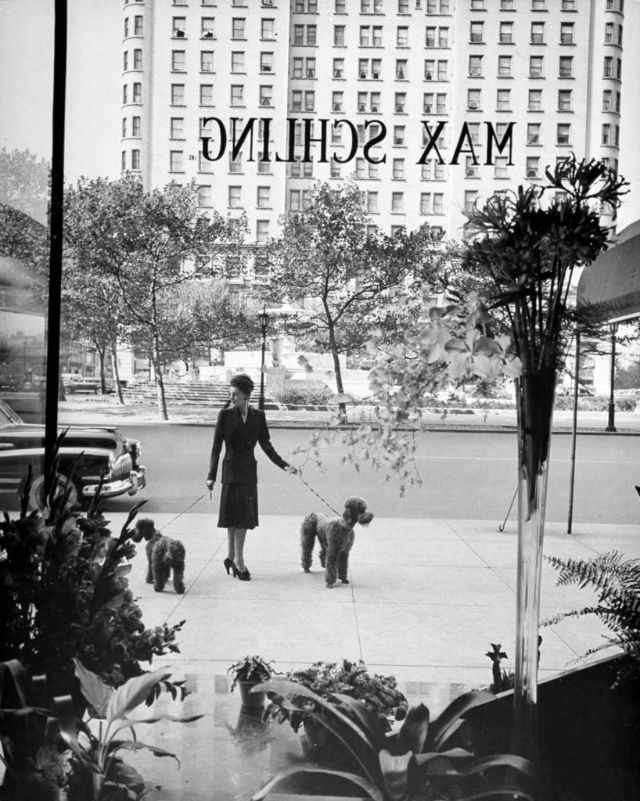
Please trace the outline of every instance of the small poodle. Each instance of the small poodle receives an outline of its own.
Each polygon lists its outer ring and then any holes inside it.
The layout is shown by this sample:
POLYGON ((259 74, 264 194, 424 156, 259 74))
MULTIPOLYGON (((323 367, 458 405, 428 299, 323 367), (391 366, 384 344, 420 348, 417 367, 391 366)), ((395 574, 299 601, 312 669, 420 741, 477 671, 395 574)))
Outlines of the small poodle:
POLYGON ((350 497, 345 502, 345 507, 342 517, 330 518, 320 514, 310 513, 303 519, 301 531, 302 565, 305 572, 310 572, 314 542, 316 537, 320 544, 320 563, 326 570, 325 575, 327 588, 333 587, 338 576, 343 584, 349 583, 347 578, 349 554, 354 541, 354 527, 356 523, 367 526, 373 518, 373 514, 367 511, 367 502, 359 497, 350 497))
POLYGON ((155 529, 154 520, 145 518, 137 520, 132 538, 135 542, 139 542, 143 539, 147 541, 146 548, 148 563, 146 582, 154 585, 155 591, 159 592, 163 590, 173 569, 173 585, 176 593, 181 594, 185 592, 184 578, 185 558, 185 548, 181 542, 163 535, 155 529))

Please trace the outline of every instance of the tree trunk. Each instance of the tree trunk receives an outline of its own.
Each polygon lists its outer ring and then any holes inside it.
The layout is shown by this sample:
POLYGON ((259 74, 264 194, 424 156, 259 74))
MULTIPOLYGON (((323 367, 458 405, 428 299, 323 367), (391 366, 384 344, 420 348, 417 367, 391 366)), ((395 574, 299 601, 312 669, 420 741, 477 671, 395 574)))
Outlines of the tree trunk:
POLYGON ((164 383, 162 369, 159 354, 158 344, 156 339, 154 339, 152 356, 157 390, 158 403, 160 415, 160 419, 167 422, 169 419, 165 393, 164 383))
MULTIPOLYGON (((337 393, 340 395, 344 394, 339 354, 335 336, 334 324, 330 320, 328 328, 330 349, 333 361, 337 393)), ((346 404, 343 402, 338 405, 338 412, 340 423, 346 423, 347 419, 346 404)))
POLYGON ((124 406, 124 399, 121 385, 120 380, 118 363, 117 354, 117 343, 113 342, 111 346, 111 351, 113 363, 113 371, 117 394, 119 403, 124 406))
POLYGON ((518 544, 517 567, 516 662, 515 666, 513 751, 534 762, 538 761, 537 702, 537 682, 539 643, 540 591, 552 416, 556 378, 555 367, 524 371, 518 382, 518 544))
POLYGON ((95 343, 99 359, 99 365, 101 392, 103 395, 107 393, 105 374, 105 364, 106 346, 103 345, 101 346, 95 343))

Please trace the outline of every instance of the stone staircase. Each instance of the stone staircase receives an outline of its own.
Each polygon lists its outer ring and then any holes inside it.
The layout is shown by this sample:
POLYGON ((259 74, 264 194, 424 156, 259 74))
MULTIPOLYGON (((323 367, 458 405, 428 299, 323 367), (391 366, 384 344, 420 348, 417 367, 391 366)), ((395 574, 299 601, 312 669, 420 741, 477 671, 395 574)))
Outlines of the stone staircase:
MULTIPOLYGON (((227 401, 229 397, 229 384, 222 382, 194 382, 190 383, 165 381, 164 385, 166 401, 170 405, 200 405, 215 408, 221 408, 227 401)), ((131 403, 155 403, 157 399, 157 388, 154 382, 136 382, 123 390, 124 398, 131 403)), ((265 393, 265 410, 276 410, 280 408, 280 404, 265 393)), ((257 406, 259 390, 256 386, 252 398, 253 404, 257 406)))

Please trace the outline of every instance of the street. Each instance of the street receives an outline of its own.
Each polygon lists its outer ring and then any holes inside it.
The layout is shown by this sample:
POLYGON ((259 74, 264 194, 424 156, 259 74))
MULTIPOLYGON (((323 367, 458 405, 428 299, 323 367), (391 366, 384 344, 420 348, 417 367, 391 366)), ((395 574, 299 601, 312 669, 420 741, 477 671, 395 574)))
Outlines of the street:
MULTIPOLYGON (((310 463, 304 469, 304 479, 334 507, 340 509, 345 496, 356 494, 366 498, 376 515, 410 518, 447 518, 503 521, 516 487, 516 433, 488 433, 432 431, 419 436, 416 463, 424 484, 407 488, 404 497, 400 497, 398 481, 387 482, 364 461, 358 472, 351 466, 342 464, 343 452, 337 443, 322 449, 323 470, 310 463)), ((214 426, 150 425, 119 427, 125 436, 140 438, 143 448, 143 461, 148 469, 148 487, 138 498, 148 498, 143 513, 168 512, 178 514, 184 511, 217 514, 219 485, 215 486, 213 504, 207 499, 205 480, 214 426)), ((577 444, 574 521, 598 523, 637 523, 640 519, 640 500, 633 487, 640 482, 640 437, 629 435, 579 434, 577 444)), ((273 466, 258 447, 259 475, 259 509, 264 514, 302 515, 311 510, 328 511, 297 477, 288 475, 273 466)), ((553 435, 547 520, 557 522, 567 521, 571 438, 565 434, 553 435)), ((272 443, 283 457, 300 466, 303 457, 291 455, 297 445, 307 443, 313 432, 306 430, 284 429, 271 428, 272 443)), ((124 511, 132 505, 132 498, 124 497, 103 502, 106 511, 124 511)), ((515 521, 515 505, 509 519, 515 521)))

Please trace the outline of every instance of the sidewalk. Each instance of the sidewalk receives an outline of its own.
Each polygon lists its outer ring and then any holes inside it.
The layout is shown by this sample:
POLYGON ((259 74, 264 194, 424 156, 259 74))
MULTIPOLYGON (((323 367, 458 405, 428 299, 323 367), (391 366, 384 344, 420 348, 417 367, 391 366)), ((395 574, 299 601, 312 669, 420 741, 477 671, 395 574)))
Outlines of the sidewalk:
MULTIPOLYGON (((156 404, 120 405, 114 397, 88 396, 59 402, 59 423, 64 424, 91 424, 130 425, 162 423, 156 404)), ((429 411, 423 414, 423 428, 428 429, 491 431, 510 431, 516 429, 516 410, 452 409, 447 412, 429 411)), ((324 427, 333 420, 332 412, 307 410, 268 410, 267 415, 270 427, 289 427, 311 428, 324 427)), ((170 423, 210 426, 215 420, 218 408, 182 403, 175 403, 169 406, 170 423)), ((578 414, 578 431, 585 433, 606 433, 608 412, 580 412, 578 414)), ((640 434, 640 411, 630 412, 615 411, 615 423, 618 434, 640 434)), ((555 411, 553 421, 554 432, 569 433, 572 429, 573 415, 571 411, 555 411)), ((348 420, 353 423, 369 422, 375 420, 370 407, 348 407, 348 420)))
MULTIPOLYGON (((308 575, 300 569, 297 516, 263 516, 259 529, 248 533, 246 556, 253 580, 244 583, 225 574, 226 532, 215 527, 214 514, 155 514, 156 526, 186 544, 186 593, 180 597, 170 589, 158 594, 145 581, 145 551, 139 547, 130 576, 131 587, 140 604, 146 627, 186 621, 178 638, 180 653, 154 660, 154 666, 171 665, 173 678, 186 678, 192 693, 182 707, 162 701, 159 709, 177 714, 203 713, 203 719, 191 724, 159 723, 142 729, 141 739, 179 755, 180 765, 141 753, 128 758, 155 786, 152 801, 244 801, 281 767, 301 758, 300 741, 286 724, 266 726, 243 716, 236 693, 229 695, 227 667, 247 654, 260 654, 279 671, 306 667, 316 660, 364 659, 371 672, 395 675, 410 704, 425 702, 434 716, 463 691, 491 683, 491 664, 485 655, 491 643, 500 643, 508 655, 502 667, 514 669, 516 566, 516 536, 514 523, 501 534, 491 521, 376 518, 367 529, 358 529, 351 557, 350 584, 327 589, 317 561, 308 575)), ((640 556, 637 526, 583 524, 569 537, 560 523, 548 525, 544 552, 564 557, 587 558, 617 547, 629 557, 640 556)), ((576 657, 601 644, 604 630, 598 622, 584 617, 542 630, 540 677, 550 676, 575 665, 576 657)), ((542 617, 588 604, 592 595, 575 587, 555 587, 556 573, 545 564, 542 583, 542 617)), ((124 514, 111 514, 111 529, 117 533, 124 522, 124 514)))

